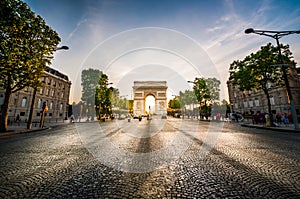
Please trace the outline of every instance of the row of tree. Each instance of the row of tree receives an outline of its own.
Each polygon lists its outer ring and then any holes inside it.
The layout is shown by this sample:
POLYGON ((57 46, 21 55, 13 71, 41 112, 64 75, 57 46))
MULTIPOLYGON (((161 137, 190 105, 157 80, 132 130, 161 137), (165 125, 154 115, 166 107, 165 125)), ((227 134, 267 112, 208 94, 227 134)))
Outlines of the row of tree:
POLYGON ((77 105, 73 103, 73 107, 74 111, 77 116, 85 116, 89 118, 93 119, 95 114, 99 120, 104 117, 113 113, 132 112, 133 110, 133 104, 132 100, 128 100, 120 95, 119 90, 111 86, 108 76, 101 71, 97 69, 88 68, 82 71, 81 78, 82 94, 81 101, 77 105), (76 108, 76 106, 81 106, 81 108, 76 108))
POLYGON ((48 26, 42 18, 31 11, 28 5, 20 0, 1 0, 0 3, 0 87, 5 89, 4 103, 2 104, 0 114, 1 118, 0 131, 7 131, 8 111, 10 104, 10 96, 14 93, 28 87, 32 87, 35 89, 42 85, 40 80, 47 65, 49 65, 53 57, 53 54, 56 49, 60 39, 57 33, 48 26))
POLYGON ((175 98, 171 99, 168 104, 170 114, 179 113, 186 113, 185 109, 186 105, 199 104, 198 108, 192 110, 192 114, 198 113, 203 116, 207 115, 211 115, 212 110, 215 109, 215 111, 219 110, 223 112, 228 109, 228 103, 224 99, 221 104, 219 103, 220 93, 220 86, 221 82, 215 78, 205 78, 195 78, 195 80, 189 83, 193 83, 193 90, 187 90, 183 92, 181 91, 179 92, 179 96, 175 96, 175 98))

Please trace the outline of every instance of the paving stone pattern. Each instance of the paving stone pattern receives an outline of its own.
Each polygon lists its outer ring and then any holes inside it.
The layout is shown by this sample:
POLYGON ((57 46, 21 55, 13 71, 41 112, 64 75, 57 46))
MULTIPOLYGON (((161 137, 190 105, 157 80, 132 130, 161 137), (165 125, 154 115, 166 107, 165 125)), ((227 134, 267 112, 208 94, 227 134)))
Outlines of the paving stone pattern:
MULTIPOLYGON (((138 153, 145 153, 158 150, 171 143, 172 137, 181 134, 192 141, 187 150, 182 153, 180 157, 172 162, 150 172, 142 173, 133 173, 116 170, 103 164, 88 151, 82 141, 74 124, 66 125, 43 131, 7 137, 0 139, 0 198, 275 198, 300 198, 300 135, 296 133, 283 133, 243 127, 235 124, 226 123, 221 126, 210 126, 208 122, 184 121, 184 125, 180 126, 177 119, 167 119, 158 133, 150 137, 138 137, 130 135, 124 132, 127 121, 107 122, 101 124, 105 130, 105 135, 116 145, 125 150, 138 153), (200 156, 204 146, 209 146, 206 142, 208 128, 214 129, 212 132, 223 131, 216 139, 216 144, 211 148, 206 156, 200 156), (197 134, 192 133, 196 128, 197 134)), ((140 122, 134 120, 130 125, 134 125, 144 131, 148 126, 146 119, 140 122)))

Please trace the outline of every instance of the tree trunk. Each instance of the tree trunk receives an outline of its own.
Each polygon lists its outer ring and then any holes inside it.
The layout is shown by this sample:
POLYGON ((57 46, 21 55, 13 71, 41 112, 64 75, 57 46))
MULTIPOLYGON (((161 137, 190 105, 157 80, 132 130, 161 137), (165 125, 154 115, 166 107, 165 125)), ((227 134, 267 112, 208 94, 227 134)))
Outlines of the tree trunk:
POLYGON ((271 108, 270 97, 268 90, 266 88, 265 92, 267 99, 268 106, 268 110, 270 122, 270 126, 275 126, 274 123, 273 116, 271 108))
POLYGON ((35 101, 37 90, 38 89, 34 88, 33 95, 32 94, 32 99, 30 109, 30 111, 27 124, 27 129, 31 129, 32 127, 32 120, 33 112, 35 101))
POLYGON ((5 96, 3 105, 1 107, 1 121, 0 132, 3 132, 7 131, 8 121, 8 111, 10 104, 10 97, 12 93, 12 91, 10 87, 8 88, 6 88, 5 96))

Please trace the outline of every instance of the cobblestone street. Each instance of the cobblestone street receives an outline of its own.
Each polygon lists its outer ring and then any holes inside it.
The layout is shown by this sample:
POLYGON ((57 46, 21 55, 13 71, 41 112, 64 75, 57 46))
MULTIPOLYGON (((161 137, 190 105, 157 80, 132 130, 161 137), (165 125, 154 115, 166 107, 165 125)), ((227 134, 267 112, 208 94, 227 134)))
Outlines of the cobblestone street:
POLYGON ((118 120, 100 123, 79 123, 64 125, 42 131, 0 138, 0 198, 277 198, 300 198, 300 135, 296 133, 281 132, 259 129, 242 127, 238 124, 231 123, 201 122, 194 120, 171 119, 163 120, 154 118, 153 120, 132 121, 118 120))

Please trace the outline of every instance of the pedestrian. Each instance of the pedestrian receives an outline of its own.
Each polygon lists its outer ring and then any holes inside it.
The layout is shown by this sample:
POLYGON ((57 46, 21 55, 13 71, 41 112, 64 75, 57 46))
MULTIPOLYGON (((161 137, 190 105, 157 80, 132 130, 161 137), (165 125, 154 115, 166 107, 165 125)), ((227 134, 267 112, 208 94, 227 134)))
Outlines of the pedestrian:
POLYGON ((129 123, 131 119, 129 115, 127 115, 127 119, 129 123))
POLYGON ((282 119, 282 115, 279 113, 277 113, 276 116, 276 122, 280 124, 281 124, 282 119))
POLYGON ((18 122, 20 121, 20 116, 21 115, 17 114, 16 119, 17 123, 18 122))
POLYGON ((286 127, 289 125, 289 119, 286 113, 283 119, 283 123, 287 126, 286 127))
POLYGON ((16 117, 16 123, 17 121, 19 127, 20 124, 20 120, 21 122, 20 115, 18 113, 16 117))
POLYGON ((71 123, 73 123, 75 118, 73 114, 70 116, 71 123))

